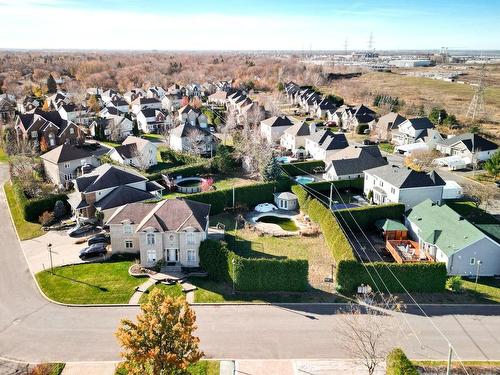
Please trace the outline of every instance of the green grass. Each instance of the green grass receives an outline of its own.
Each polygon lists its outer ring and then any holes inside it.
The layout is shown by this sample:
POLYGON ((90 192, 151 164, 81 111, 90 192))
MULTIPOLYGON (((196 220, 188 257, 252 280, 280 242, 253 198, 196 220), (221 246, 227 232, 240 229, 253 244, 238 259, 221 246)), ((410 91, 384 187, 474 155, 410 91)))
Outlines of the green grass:
POLYGON ((61 374, 65 367, 65 363, 40 363, 34 367, 30 373, 35 374, 55 375, 59 375, 61 374))
POLYGON ((4 163, 8 162, 8 156, 5 152, 1 146, 0 149, 0 163, 4 163))
POLYGON ((469 201, 450 201, 446 204, 459 214, 472 223, 476 226, 487 235, 500 242, 500 223, 497 219, 480 208, 476 207, 474 203, 469 201))
POLYGON ((149 297, 149 293, 154 289, 156 289, 160 290, 165 294, 172 297, 179 297, 184 296, 183 290, 181 285, 177 284, 171 285, 159 284, 153 286, 146 291, 141 297, 139 301, 140 304, 147 302, 149 297))
POLYGON ((293 220, 285 218, 283 218, 272 216, 264 216, 257 220, 260 222, 276 224, 280 226, 283 230, 292 232, 294 231, 298 231, 299 229, 293 220))
POLYGON ((49 298, 62 303, 85 304, 103 304, 128 303, 136 287, 144 282, 145 278, 136 278, 128 275, 128 270, 132 263, 132 261, 117 258, 103 263, 81 264, 72 266, 58 267, 54 269, 54 275, 48 271, 41 271, 35 275, 37 281, 41 289, 49 298))
MULTIPOLYGON (((220 369, 220 362, 213 360, 201 360, 195 364, 188 366, 188 373, 191 375, 219 375, 220 369)), ((127 375, 127 371, 123 367, 122 365, 118 365, 114 375, 127 375)))
POLYGON ((500 303, 500 279, 496 279, 492 277, 483 277, 478 279, 477 286, 474 281, 463 280, 463 286, 465 293, 471 294, 487 302, 500 303))
POLYGON ((110 141, 99 141, 100 143, 112 148, 114 148, 121 145, 121 143, 114 142, 110 141))
POLYGON ((153 141, 164 141, 165 139, 163 135, 159 134, 142 134, 141 137, 148 140, 153 141))
POLYGON ((4 187, 7 200, 19 238, 22 240, 26 240, 38 237, 45 233, 42 229, 41 225, 37 223, 32 223, 25 220, 21 209, 17 201, 12 185, 10 181, 9 181, 4 184, 4 187))
POLYGON ((394 145, 393 145, 389 143, 380 143, 379 145, 379 149, 382 151, 393 154, 392 153, 394 152, 394 145))

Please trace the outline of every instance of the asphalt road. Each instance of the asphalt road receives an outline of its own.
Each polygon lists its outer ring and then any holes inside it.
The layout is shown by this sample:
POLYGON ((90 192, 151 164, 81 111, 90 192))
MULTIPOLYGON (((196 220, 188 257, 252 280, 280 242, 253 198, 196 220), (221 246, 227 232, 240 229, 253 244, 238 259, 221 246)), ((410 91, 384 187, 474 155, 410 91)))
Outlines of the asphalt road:
MULTIPOLYGON (((113 334, 121 318, 133 318, 139 310, 134 307, 64 307, 47 302, 38 292, 10 222, 3 190, 0 194, 0 263, 2 267, 0 274, 0 357, 28 361, 102 361, 119 359, 119 348, 113 334)), ((342 324, 335 312, 339 305, 304 305, 202 306, 195 306, 199 328, 197 332, 201 339, 201 346, 208 357, 217 358, 301 359, 344 358, 349 356, 342 350, 337 328, 342 324)), ((389 345, 403 346, 411 357, 445 359, 447 354, 447 343, 432 326, 431 321, 449 338, 462 359, 500 359, 500 306, 426 306, 425 310, 432 316, 432 321, 418 314, 414 308, 410 308, 406 316, 380 317, 389 326, 399 327, 393 332, 388 332, 391 338, 389 345)), ((0 180, 2 186, 7 177, 7 168, 0 165, 0 180)))

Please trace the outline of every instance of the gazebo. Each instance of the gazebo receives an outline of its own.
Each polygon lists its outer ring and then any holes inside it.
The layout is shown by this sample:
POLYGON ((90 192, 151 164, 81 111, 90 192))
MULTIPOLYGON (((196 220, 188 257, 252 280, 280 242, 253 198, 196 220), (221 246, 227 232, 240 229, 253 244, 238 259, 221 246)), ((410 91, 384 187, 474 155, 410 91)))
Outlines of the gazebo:
POLYGON ((408 234, 408 230, 405 225, 398 221, 390 219, 380 219, 375 222, 375 226, 381 231, 386 241, 391 240, 403 240, 407 239, 408 234))

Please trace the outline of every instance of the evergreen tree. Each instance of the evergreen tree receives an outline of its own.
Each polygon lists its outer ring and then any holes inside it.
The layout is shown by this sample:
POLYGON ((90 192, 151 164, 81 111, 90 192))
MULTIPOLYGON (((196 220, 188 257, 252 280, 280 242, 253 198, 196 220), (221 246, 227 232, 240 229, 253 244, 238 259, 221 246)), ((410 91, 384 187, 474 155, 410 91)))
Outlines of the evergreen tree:
POLYGON ((500 173, 500 151, 497 151, 490 159, 485 162, 484 167, 484 168, 488 173, 496 178, 500 173))
POLYGON ((49 76, 47 80, 47 93, 52 94, 57 92, 57 84, 52 74, 49 74, 49 76))
POLYGON ((279 163, 273 155, 271 155, 271 156, 265 165, 261 172, 261 175, 264 181, 268 182, 272 181, 276 181, 281 176, 282 172, 279 163))

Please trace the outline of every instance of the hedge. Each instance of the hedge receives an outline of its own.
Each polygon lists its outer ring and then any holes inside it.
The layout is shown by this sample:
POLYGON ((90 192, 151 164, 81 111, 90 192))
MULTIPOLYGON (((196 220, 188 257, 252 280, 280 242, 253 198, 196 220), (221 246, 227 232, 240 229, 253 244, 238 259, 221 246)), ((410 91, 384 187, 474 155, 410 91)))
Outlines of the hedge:
MULTIPOLYGON (((290 179, 282 179, 278 181, 242 186, 234 188, 235 206, 242 206, 251 207, 264 202, 273 202, 274 198, 273 193, 278 192, 287 191, 290 186, 290 179)), ((212 205, 211 206, 211 215, 223 212, 225 208, 232 207, 233 205, 233 191, 232 187, 227 189, 223 189, 207 192, 198 193, 190 195, 188 199, 212 205)))
POLYGON ((206 270, 211 278, 218 281, 234 282, 236 289, 240 291, 293 291, 297 292, 306 290, 308 286, 308 260, 277 259, 265 259, 245 258, 240 256, 229 250, 226 243, 209 240, 205 240, 200 246, 199 252, 200 258, 200 266, 206 270))
POLYGON ((418 375, 419 373, 413 364, 407 357, 403 351, 399 348, 395 348, 387 355, 386 362, 386 375, 418 375))
POLYGON ((355 292, 360 284, 370 285, 375 292, 377 289, 371 278, 372 276, 375 282, 382 292, 386 291, 385 286, 392 292, 405 292, 402 287, 393 275, 393 273, 403 285, 408 292, 444 292, 447 276, 446 264, 440 262, 430 263, 425 262, 419 263, 389 263, 383 262, 367 263, 363 264, 354 260, 343 260, 338 263, 336 281, 337 281, 338 289, 344 292, 355 292))
POLYGON ((345 189, 349 188, 358 190, 363 191, 364 185, 364 178, 357 178, 349 180, 325 181, 309 183, 308 182, 307 187, 319 192, 323 193, 328 191, 329 193, 331 184, 332 184, 338 189, 345 189))
POLYGON ((310 173, 314 173, 314 169, 318 167, 325 168, 325 163, 320 160, 313 160, 311 161, 295 162, 287 164, 282 164, 281 167, 286 174, 290 176, 295 176, 302 175, 310 173))
POLYGON ((395 203, 393 204, 389 204, 374 206, 366 206, 357 208, 343 209, 335 211, 335 215, 339 218, 343 226, 351 228, 354 231, 359 231, 359 226, 363 229, 372 229, 376 220, 388 218, 395 220, 402 221, 405 210, 405 205, 400 203, 395 203))
POLYGON ((203 161, 192 164, 179 166, 170 168, 157 172, 144 175, 150 180, 158 180, 162 178, 162 174, 166 175, 177 176, 195 176, 204 174, 210 172, 210 163, 207 161, 203 161))
POLYGON ((67 200, 68 198, 66 194, 53 194, 43 198, 37 199, 28 199, 24 193, 22 189, 17 183, 13 183, 13 189, 15 193, 19 206, 23 212, 23 216, 26 221, 33 222, 38 222, 39 218, 43 212, 47 211, 52 212, 57 201, 60 200, 64 202, 67 206, 67 200))

